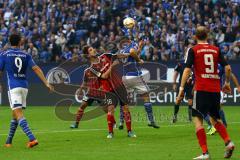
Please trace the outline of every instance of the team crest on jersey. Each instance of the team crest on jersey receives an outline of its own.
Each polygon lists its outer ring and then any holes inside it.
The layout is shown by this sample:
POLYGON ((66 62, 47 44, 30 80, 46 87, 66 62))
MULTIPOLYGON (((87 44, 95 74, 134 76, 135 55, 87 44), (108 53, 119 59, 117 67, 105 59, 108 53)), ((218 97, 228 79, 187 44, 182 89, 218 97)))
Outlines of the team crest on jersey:
POLYGON ((63 70, 65 69, 58 67, 56 67, 50 70, 49 71, 47 74, 47 76, 46 76, 49 83, 54 84, 59 84, 63 83, 68 84, 70 83, 70 77, 66 70, 63 70))

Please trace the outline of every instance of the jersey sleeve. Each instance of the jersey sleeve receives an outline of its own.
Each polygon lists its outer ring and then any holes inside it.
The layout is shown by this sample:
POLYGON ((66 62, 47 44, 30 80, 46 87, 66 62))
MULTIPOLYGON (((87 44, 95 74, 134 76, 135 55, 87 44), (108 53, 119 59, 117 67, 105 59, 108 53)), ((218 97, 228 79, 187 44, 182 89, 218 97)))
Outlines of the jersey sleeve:
POLYGON ((219 64, 223 67, 227 65, 228 65, 228 64, 220 50, 219 48, 219 64))
POLYGON ((187 68, 192 68, 192 67, 194 63, 194 52, 192 48, 191 48, 187 51, 186 55, 187 53, 187 59, 186 57, 185 63, 187 68))
POLYGON ((28 55, 28 66, 32 68, 32 67, 36 66, 36 64, 32 58, 32 56, 30 55, 28 55))
POLYGON ((4 56, 2 55, 0 55, 0 71, 3 71, 4 69, 5 64, 4 60, 4 56))

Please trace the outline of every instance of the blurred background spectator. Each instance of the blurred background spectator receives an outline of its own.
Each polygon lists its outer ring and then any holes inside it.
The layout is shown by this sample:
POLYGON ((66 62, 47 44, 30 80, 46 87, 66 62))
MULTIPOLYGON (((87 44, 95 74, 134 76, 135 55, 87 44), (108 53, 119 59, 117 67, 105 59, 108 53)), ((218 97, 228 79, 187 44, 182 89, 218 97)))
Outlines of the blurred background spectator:
POLYGON ((114 41, 123 35, 122 28, 122 21, 125 16, 131 16, 137 20, 137 29, 136 34, 146 39, 145 44, 141 52, 141 57, 147 61, 161 61, 178 60, 184 58, 184 52, 187 46, 194 43, 193 36, 198 25, 204 25, 208 27, 211 32, 209 36, 209 42, 220 46, 224 56, 228 59, 240 59, 240 51, 240 0, 136 0, 42 0, 0 0, 0 48, 2 48, 7 44, 8 36, 13 30, 18 29, 25 37, 26 44, 24 48, 37 62, 58 62, 70 59, 77 62, 78 58, 74 58, 81 54, 81 49, 83 45, 88 44, 92 45, 100 50, 109 41, 114 41))

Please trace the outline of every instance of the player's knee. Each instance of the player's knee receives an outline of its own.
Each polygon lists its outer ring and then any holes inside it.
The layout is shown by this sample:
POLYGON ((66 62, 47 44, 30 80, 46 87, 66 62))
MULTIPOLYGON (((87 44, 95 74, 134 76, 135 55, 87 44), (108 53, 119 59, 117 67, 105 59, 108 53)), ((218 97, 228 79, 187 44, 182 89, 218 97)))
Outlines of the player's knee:
POLYGON ((113 114, 114 113, 114 109, 115 109, 114 105, 110 105, 109 107, 108 105, 108 113, 113 114))
POLYGON ((193 121, 195 125, 196 130, 203 128, 203 119, 199 117, 193 117, 193 121))
POLYGON ((83 110, 85 110, 88 105, 88 103, 83 101, 83 102, 80 108, 83 110))
POLYGON ((210 121, 213 126, 217 123, 220 122, 221 124, 221 120, 217 118, 210 116, 210 121))
POLYGON ((181 101, 176 100, 175 104, 178 105, 180 105, 181 101))
POLYGON ((188 105, 193 105, 193 100, 192 99, 188 99, 188 105))
POLYGON ((142 97, 144 101, 145 102, 149 102, 150 99, 148 93, 144 93, 142 96, 142 97))
POLYGON ((123 108, 123 112, 129 112, 129 108, 128 105, 124 105, 123 108))
POLYGON ((19 119, 23 118, 23 113, 21 108, 16 108, 18 109, 13 110, 13 114, 15 119, 19 120, 19 119))

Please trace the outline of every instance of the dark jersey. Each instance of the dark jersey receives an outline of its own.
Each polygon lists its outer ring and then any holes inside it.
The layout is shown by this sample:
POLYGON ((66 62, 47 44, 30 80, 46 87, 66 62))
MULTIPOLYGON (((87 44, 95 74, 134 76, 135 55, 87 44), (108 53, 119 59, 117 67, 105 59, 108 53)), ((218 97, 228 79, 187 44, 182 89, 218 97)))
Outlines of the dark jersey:
MULTIPOLYGON (((178 72, 179 74, 179 78, 178 81, 180 85, 181 83, 182 77, 184 70, 186 66, 185 62, 183 61, 179 61, 181 62, 177 62, 179 63, 175 66, 174 71, 178 72)), ((193 76, 194 76, 192 72, 188 79, 187 84, 193 84, 193 76)))
POLYGON ((197 91, 216 92, 220 92, 220 78, 218 72, 218 64, 221 64, 222 66, 226 66, 227 64, 220 52, 219 48, 212 45, 206 44, 198 44, 193 47, 189 49, 187 54, 188 54, 186 61, 186 67, 191 68, 194 66, 195 82, 195 90, 197 91))
POLYGON ((178 82, 181 83, 181 81, 184 69, 185 69, 185 63, 183 62, 177 62, 179 63, 175 66, 174 71, 178 72, 179 73, 179 77, 178 82))

